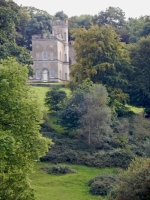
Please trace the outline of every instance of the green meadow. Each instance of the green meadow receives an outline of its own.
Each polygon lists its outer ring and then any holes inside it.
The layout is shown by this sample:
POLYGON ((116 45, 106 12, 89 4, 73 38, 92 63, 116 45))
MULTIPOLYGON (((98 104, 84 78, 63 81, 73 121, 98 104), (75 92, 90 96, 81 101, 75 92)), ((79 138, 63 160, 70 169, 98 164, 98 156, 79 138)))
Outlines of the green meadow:
POLYGON ((98 175, 104 173, 113 173, 115 172, 115 168, 107 168, 101 169, 93 167, 89 167, 80 165, 67 164, 77 171, 78 172, 73 174, 59 175, 47 174, 43 169, 42 171, 41 167, 50 165, 49 163, 45 163, 37 162, 35 165, 34 171, 35 172, 30 175, 32 188, 35 190, 35 196, 37 200, 104 200, 105 198, 98 196, 94 196, 89 193, 89 190, 88 181, 98 175))
MULTIPOLYGON (((98 175, 104 173, 114 173, 115 169, 113 168, 107 168, 101 169, 93 167, 89 167, 80 165, 67 164, 77 171, 77 173, 73 174, 59 175, 47 174, 43 169, 42 171, 41 167, 50 165, 50 163, 47 163, 37 162, 34 168, 34 172, 30 175, 31 183, 32 188, 35 190, 35 196, 37 200, 104 200, 105 198, 98 196, 94 196, 89 193, 89 190, 88 181, 98 175)), ((47 87, 32 86, 32 88, 37 96, 40 102, 42 110, 47 113, 47 109, 44 104, 45 95, 49 88, 47 87)), ((60 126, 55 123, 57 119, 53 114, 49 114, 49 122, 55 130, 61 133, 65 131, 60 126)), ((61 88, 68 94, 66 95, 70 95, 70 90, 66 88, 61 88)))
MULTIPOLYGON (((105 200, 106 198, 99 196, 94 196, 89 193, 89 190, 88 181, 92 178, 99 175, 100 174, 107 173, 105 174, 111 173, 115 173, 117 169, 113 168, 105 168, 101 169, 93 167, 89 167, 80 165, 67 164, 77 171, 78 172, 74 174, 58 175, 48 174, 48 173, 41 169, 41 167, 50 165, 50 163, 48 163, 36 162, 34 168, 34 173, 30 174, 31 184, 32 187, 35 191, 35 196, 37 200, 105 200)), ((46 87, 32 86, 32 88, 35 93, 36 94, 41 106, 42 111, 48 114, 48 110, 45 106, 44 101, 46 93, 49 89, 49 87, 46 87)), ((57 116, 53 113, 49 113, 48 116, 49 123, 52 128, 60 134, 65 132, 65 131, 61 126, 57 124, 57 116)), ((138 108, 127 105, 133 112, 138 113, 142 112, 143 110, 142 108, 138 108)), ((67 88, 60 88, 63 90, 69 95, 71 94, 70 90, 67 88)))

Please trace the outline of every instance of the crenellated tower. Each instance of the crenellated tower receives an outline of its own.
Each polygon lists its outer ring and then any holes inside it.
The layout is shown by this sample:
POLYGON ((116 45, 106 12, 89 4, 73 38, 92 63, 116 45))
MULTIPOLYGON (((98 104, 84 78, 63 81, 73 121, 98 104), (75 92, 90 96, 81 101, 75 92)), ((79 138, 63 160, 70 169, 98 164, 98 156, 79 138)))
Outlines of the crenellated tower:
POLYGON ((50 33, 45 33, 42 35, 33 35, 32 38, 32 55, 34 62, 33 67, 34 73, 35 73, 33 78, 32 81, 41 82, 54 82, 69 81, 69 59, 68 38, 68 22, 66 21, 57 20, 52 22, 52 34, 50 33))

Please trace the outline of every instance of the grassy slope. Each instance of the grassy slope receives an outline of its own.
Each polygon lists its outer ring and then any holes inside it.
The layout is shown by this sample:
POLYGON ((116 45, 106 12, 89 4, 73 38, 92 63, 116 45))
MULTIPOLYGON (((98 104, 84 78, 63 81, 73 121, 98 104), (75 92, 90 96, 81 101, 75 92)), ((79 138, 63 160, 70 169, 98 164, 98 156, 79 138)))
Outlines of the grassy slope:
POLYGON ((112 173, 116 170, 112 168, 110 168, 100 169, 92 167, 88 167, 79 165, 67 164, 77 171, 78 172, 74 174, 60 175, 51 175, 40 169, 43 166, 47 166, 50 164, 44 163, 37 163, 35 166, 35 173, 31 174, 30 179, 31 177, 31 186, 36 190, 35 195, 37 200, 51 200, 49 199, 56 200, 96 200, 105 199, 99 196, 93 196, 89 194, 89 187, 87 184, 90 179, 102 173, 112 173))
MULTIPOLYGON (((99 174, 104 173, 113 173, 114 169, 110 168, 100 169, 91 167, 81 166, 80 166, 69 164, 72 168, 77 170, 77 174, 59 175, 50 175, 39 168, 46 165, 50 165, 47 163, 37 163, 35 166, 35 173, 31 174, 30 179, 31 177, 31 186, 36 190, 35 195, 37 200, 51 200, 49 199, 56 200, 100 200, 105 199, 97 196, 93 196, 89 194, 89 188, 87 184, 88 181, 99 174)), ((45 87, 41 87, 33 86, 33 89, 37 95, 40 102, 41 102, 42 110, 45 111, 48 109, 44 106, 44 101, 45 95, 49 88, 45 87)), ((60 128, 60 132, 62 131, 62 127, 58 126, 60 125, 53 124, 57 119, 52 116, 50 118, 50 123, 54 126, 55 130, 59 130, 60 128)), ((138 113, 143 111, 143 109, 138 108, 130 106, 130 108, 133 112, 138 113)), ((65 88, 62 88, 69 94, 70 94, 69 90, 65 88)))
MULTIPOLYGON (((33 90, 37 96, 37 97, 42 105, 43 110, 47 109, 46 108, 44 105, 44 101, 46 93, 50 88, 48 87, 32 86, 31 86, 33 90)), ((72 94, 71 93, 71 91, 67 88, 61 88, 61 90, 65 91, 67 94, 68 95, 72 94)))
MULTIPOLYGON (((48 109, 46 106, 45 108, 44 101, 46 93, 49 89, 48 87, 44 87, 32 86, 32 88, 37 96, 38 100, 39 99, 41 106, 41 107, 44 112, 48 110, 48 109)), ((66 131, 66 130, 62 128, 59 124, 55 123, 57 122, 57 117, 53 114, 49 114, 49 123, 53 129, 54 129, 59 133, 65 133, 66 131)), ((61 90, 65 91, 68 96, 72 93, 71 92, 68 88, 61 88, 61 90)))

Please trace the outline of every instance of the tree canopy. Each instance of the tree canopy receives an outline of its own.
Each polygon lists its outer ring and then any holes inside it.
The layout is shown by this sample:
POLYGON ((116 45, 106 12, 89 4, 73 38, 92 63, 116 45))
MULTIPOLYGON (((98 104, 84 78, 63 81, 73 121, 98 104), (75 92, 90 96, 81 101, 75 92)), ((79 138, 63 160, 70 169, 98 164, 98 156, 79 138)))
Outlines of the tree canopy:
POLYGON ((134 70, 132 74, 130 74, 130 80, 129 93, 131 98, 131 102, 133 105, 140 106, 146 108, 146 113, 147 111, 148 116, 150 116, 150 61, 149 57, 150 51, 150 35, 145 38, 141 38, 137 44, 131 46, 130 49, 132 64, 134 66, 134 70))
POLYGON ((23 9, 17 5, 17 4, 12 1, 8 1, 8 2, 1 0, 0 3, 0 59, 6 59, 8 56, 15 57, 19 63, 20 62, 22 64, 27 64, 30 73, 28 74, 32 75, 32 71, 30 66, 32 63, 32 59, 29 51, 23 47, 17 45, 16 41, 18 41, 18 43, 22 44, 22 43, 19 38, 20 38, 21 28, 21 23, 23 27, 24 26, 28 20, 26 19, 25 18, 25 12, 23 16, 23 9), (24 19, 24 23, 23 21, 24 19), (17 31, 18 29, 18 33, 17 31))
POLYGON ((100 26, 105 25, 110 25, 116 28, 120 28, 124 25, 125 21, 125 13, 118 7, 111 7, 111 6, 107 8, 106 11, 100 11, 97 16, 96 14, 93 19, 94 24, 96 24, 100 26))
POLYGON ((9 58, 9 59, 1 61, 0 68, 0 161, 0 195, 1 199, 6 199, 11 200, 18 199, 22 200, 29 199, 34 199, 33 191, 31 190, 28 178, 28 174, 31 170, 34 162, 46 153, 48 149, 48 143, 51 143, 51 141, 43 137, 39 132, 42 121, 42 114, 36 97, 33 93, 32 89, 28 86, 26 82, 27 78, 27 68, 22 66, 13 58, 9 58))
POLYGON ((84 28, 76 29, 72 31, 72 35, 75 39, 75 43, 74 47, 76 52, 76 64, 71 66, 71 76, 75 81, 76 79, 80 82, 88 77, 95 83, 99 82, 100 83, 105 84, 109 86, 123 88, 127 82, 126 75, 130 70, 130 59, 129 54, 126 48, 125 44, 121 43, 119 37, 113 29, 112 27, 103 26, 101 27, 97 26, 93 26, 87 30, 84 28))

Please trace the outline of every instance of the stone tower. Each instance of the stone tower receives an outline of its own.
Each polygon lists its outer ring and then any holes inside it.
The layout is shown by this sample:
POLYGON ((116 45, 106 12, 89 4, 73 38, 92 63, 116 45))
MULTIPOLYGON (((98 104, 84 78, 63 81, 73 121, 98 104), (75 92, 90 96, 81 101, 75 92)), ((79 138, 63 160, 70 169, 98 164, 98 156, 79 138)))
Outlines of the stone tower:
POLYGON ((33 35, 32 38, 32 55, 34 62, 33 66, 34 74, 32 81, 39 82, 54 82, 69 81, 69 60, 68 39, 68 24, 67 20, 66 22, 59 20, 57 20, 52 22, 52 34, 48 33, 44 33, 43 35, 33 35))

